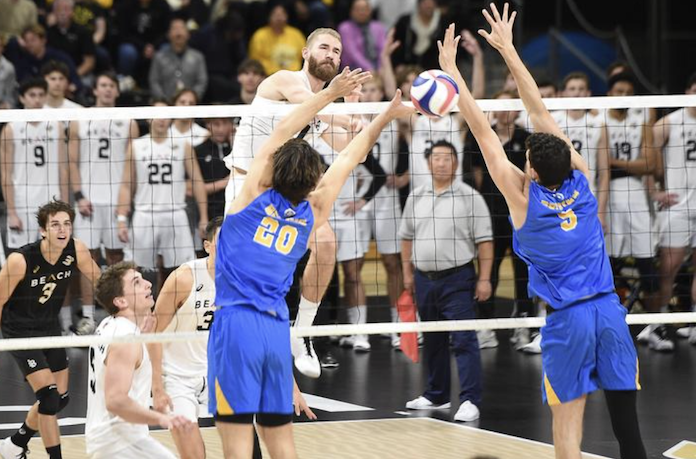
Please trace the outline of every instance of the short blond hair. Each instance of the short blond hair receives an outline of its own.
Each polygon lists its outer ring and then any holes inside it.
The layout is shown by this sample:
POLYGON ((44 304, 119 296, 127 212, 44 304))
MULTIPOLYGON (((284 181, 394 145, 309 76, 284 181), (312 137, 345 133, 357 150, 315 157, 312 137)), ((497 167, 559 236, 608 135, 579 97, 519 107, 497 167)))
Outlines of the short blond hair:
POLYGON ((308 37, 305 46, 309 48, 314 40, 321 35, 329 35, 335 38, 342 43, 341 37, 339 33, 335 30, 331 28, 316 28, 308 37))

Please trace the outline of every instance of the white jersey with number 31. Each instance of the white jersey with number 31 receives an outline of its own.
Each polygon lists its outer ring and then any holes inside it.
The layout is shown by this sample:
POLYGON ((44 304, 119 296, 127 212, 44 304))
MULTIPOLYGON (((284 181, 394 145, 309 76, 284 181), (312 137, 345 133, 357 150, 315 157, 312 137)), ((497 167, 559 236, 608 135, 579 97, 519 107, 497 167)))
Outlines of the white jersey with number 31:
MULTIPOLYGON (((193 281, 191 289, 186 300, 177 311, 165 332, 186 332, 205 331, 209 330, 213 320, 215 308, 214 301, 216 292, 214 279, 210 275, 207 268, 207 258, 202 258, 185 263, 192 272, 193 281)), ((163 373, 168 376, 191 377, 207 377, 207 341, 203 340, 194 341, 181 341, 166 343, 163 348, 163 373)))

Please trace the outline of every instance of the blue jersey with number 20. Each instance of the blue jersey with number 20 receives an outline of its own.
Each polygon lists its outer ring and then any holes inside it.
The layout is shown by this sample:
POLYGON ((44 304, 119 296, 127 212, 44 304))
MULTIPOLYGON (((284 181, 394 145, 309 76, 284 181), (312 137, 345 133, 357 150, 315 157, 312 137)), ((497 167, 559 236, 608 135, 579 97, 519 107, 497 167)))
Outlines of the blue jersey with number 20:
POLYGON ((580 300, 600 294, 614 291, 613 275, 606 251, 603 232, 597 213, 597 202, 589 188, 585 175, 575 169, 557 190, 552 191, 532 181, 529 186, 529 200, 526 220, 522 228, 513 231, 513 250, 529 265, 529 293, 539 297, 558 310, 580 300))
POLYGON ((268 312, 282 319, 289 319, 285 296, 291 286, 296 265, 306 252, 314 221, 313 213, 309 202, 303 201, 296 207, 274 189, 269 189, 259 196, 243 210, 235 214, 227 215, 219 234, 216 261, 216 304, 218 308, 233 306, 253 307, 262 312, 268 312))

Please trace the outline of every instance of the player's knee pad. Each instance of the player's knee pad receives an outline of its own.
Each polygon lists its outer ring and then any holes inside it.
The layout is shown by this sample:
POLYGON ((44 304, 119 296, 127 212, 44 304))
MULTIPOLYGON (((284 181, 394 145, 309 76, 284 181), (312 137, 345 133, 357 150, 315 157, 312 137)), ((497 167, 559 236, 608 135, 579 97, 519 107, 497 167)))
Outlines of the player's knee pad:
POLYGON ((56 385, 50 385, 39 389, 36 393, 36 397, 39 403, 38 412, 43 415, 56 415, 60 408, 61 397, 58 392, 56 385))
POLYGON ((216 422, 230 423, 235 424, 249 424, 249 425, 253 424, 254 414, 248 413, 249 414, 244 414, 222 415, 216 414, 215 417, 216 422))
POLYGON ((652 258, 636 258, 635 262, 639 272, 642 290, 647 293, 656 293, 659 289, 659 274, 652 258))
POLYGON ((256 414, 256 421, 258 425, 265 427, 279 427, 288 424, 292 422, 292 414, 261 413, 256 414))
POLYGON ((61 394, 60 395, 60 402, 58 410, 58 412, 62 411, 69 403, 70 399, 69 393, 66 391, 65 393, 61 394))

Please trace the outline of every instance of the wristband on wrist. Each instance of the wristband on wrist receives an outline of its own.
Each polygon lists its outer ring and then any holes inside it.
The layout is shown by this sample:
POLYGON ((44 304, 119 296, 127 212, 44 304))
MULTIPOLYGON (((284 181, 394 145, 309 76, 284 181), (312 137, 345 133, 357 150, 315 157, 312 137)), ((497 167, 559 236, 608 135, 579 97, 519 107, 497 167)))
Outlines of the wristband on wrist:
POLYGON ((116 218, 117 222, 122 223, 127 223, 128 221, 128 219, 126 215, 124 215, 119 214, 116 218))
POLYGON ((75 201, 77 202, 83 199, 85 199, 85 197, 81 191, 75 191, 73 195, 75 201))

